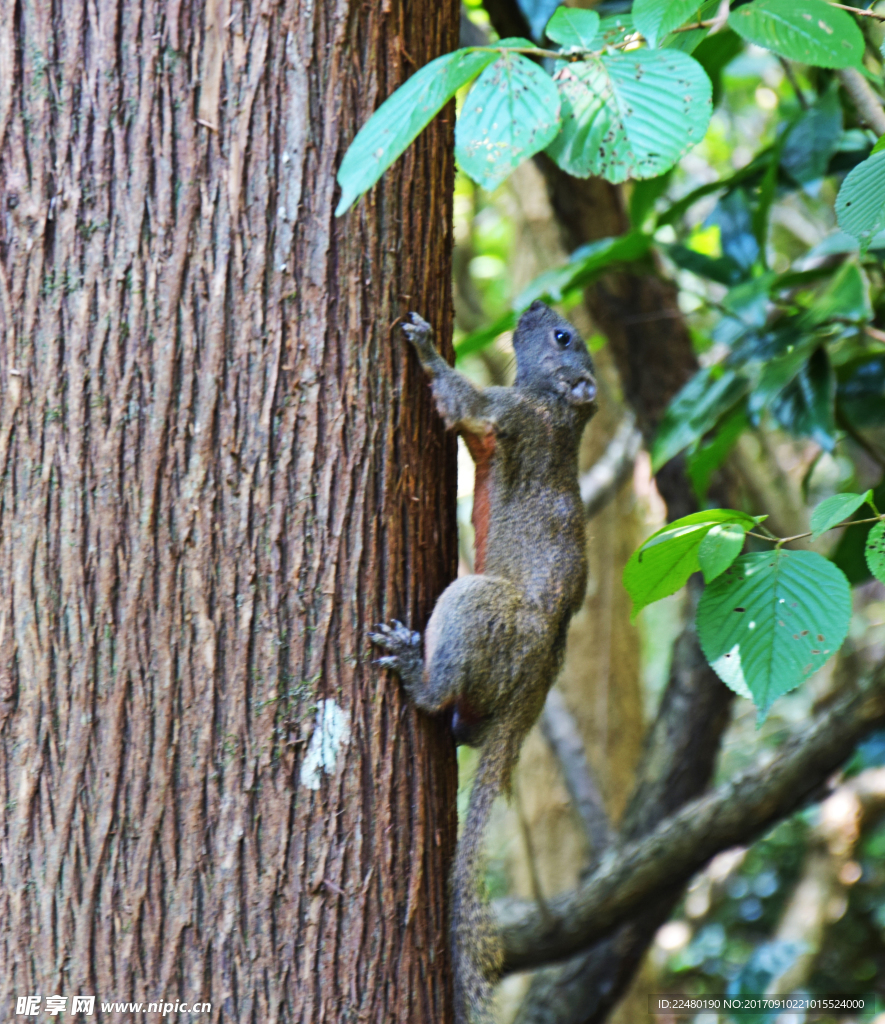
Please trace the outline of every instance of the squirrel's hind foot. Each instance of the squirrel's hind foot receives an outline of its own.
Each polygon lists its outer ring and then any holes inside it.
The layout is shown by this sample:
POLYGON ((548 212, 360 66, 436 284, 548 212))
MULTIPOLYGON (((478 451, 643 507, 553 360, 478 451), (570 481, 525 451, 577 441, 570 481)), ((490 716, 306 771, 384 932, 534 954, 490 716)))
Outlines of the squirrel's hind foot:
POLYGON ((391 625, 379 624, 367 634, 371 642, 389 651, 389 655, 377 659, 376 663, 397 673, 409 690, 420 685, 423 672, 423 660, 421 648, 421 635, 410 630, 396 619, 391 625))

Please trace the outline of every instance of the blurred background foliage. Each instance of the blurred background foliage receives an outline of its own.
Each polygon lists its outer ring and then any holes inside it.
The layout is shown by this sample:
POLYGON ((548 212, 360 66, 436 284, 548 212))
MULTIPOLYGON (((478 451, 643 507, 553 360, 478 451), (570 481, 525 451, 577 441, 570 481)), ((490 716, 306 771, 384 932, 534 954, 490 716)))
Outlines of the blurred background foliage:
MULTIPOLYGON (((814 504, 837 491, 875 489, 880 510, 885 503, 885 231, 862 256, 855 240, 837 228, 833 205, 843 176, 868 156, 877 140, 832 71, 790 63, 742 41, 728 29, 705 39, 694 52, 713 79, 715 111, 707 135, 668 175, 622 188, 631 223, 630 243, 594 270, 601 246, 572 254, 563 251, 541 173, 528 163, 490 195, 459 173, 456 181, 454 278, 455 342, 460 367, 482 385, 511 382, 513 305, 529 291, 549 297, 584 330, 599 363, 603 400, 594 455, 598 457, 626 412, 605 337, 585 312, 582 289, 594 274, 629 261, 634 271, 673 280, 701 368, 671 404, 648 452, 641 452, 609 526, 590 523, 590 543, 629 551, 666 518, 651 472, 673 456, 683 455, 698 500, 704 502, 723 474, 741 495, 746 512, 771 514, 785 532, 803 532, 814 504)), ((775 991, 845 994, 876 991, 885 1000, 885 734, 864 741, 829 793, 751 846, 721 854, 695 879, 669 922, 660 929, 636 983, 612 1019, 647 1020, 647 992, 720 993, 751 981, 775 991)), ((599 633, 599 606, 574 626, 636 680, 633 689, 607 669, 607 692, 600 697, 597 664, 588 694, 570 699, 581 727, 604 798, 617 821, 642 737, 618 747, 619 768, 605 755, 614 722, 648 723, 667 675, 674 640, 689 613, 684 592, 646 609, 638 618, 640 656, 610 654, 634 642, 599 633), (606 707, 608 740, 599 740, 599 710, 606 707), (612 712, 616 700, 635 702, 631 711, 612 712)), ((589 853, 542 738, 527 743, 511 808, 502 808, 490 842, 491 890, 538 896, 565 888, 580 875, 589 853)), ((779 701, 758 731, 750 702, 737 701, 718 762, 719 781, 776 746, 785 729, 810 715, 844 680, 885 658, 885 587, 871 579, 862 555, 864 528, 830 533, 810 547, 834 559, 854 585, 854 616, 847 646, 810 683, 779 701)), ((473 465, 462 450, 459 507, 464 572, 472 567, 470 516, 473 465)), ((881 96, 884 22, 860 18, 867 42, 866 75, 881 96)), ((520 0, 520 8, 538 37, 556 3, 520 0)), ((482 0, 467 0, 467 29, 496 38, 482 0)), ((501 1018, 513 1017, 527 982, 517 976, 502 985, 501 1018)), ((629 14, 630 4, 608 0, 591 6, 604 16, 629 14)), ((461 748, 463 779, 469 784, 474 752, 461 748)), ((592 563, 591 592, 603 572, 592 563)))

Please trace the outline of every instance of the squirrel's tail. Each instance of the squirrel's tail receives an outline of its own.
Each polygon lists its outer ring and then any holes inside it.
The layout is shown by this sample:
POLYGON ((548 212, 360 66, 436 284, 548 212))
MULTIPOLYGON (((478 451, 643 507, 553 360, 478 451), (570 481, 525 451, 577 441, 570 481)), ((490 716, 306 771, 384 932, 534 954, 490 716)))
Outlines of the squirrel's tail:
POLYGON ((487 826, 493 802, 498 793, 509 786, 513 743, 512 730, 502 724, 495 725, 483 745, 479 764, 471 794, 467 817, 458 845, 452 879, 452 902, 451 933, 455 981, 455 1024, 487 1024, 494 983, 499 979, 502 963, 502 953, 493 924, 485 886, 483 850, 487 826))

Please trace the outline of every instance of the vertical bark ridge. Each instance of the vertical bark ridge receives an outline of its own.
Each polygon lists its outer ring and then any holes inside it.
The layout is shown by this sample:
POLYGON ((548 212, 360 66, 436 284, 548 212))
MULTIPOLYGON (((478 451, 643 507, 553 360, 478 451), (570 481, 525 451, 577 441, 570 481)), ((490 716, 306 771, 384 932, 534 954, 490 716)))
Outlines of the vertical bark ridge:
MULTIPOLYGON (((452 442, 445 437, 394 325, 412 307, 429 316, 448 346, 452 114, 444 117, 345 219, 335 220, 335 171, 348 141, 380 101, 421 64, 456 45, 457 5, 413 0, 374 5, 335 1, 93 0, 53 6, 21 0, 0 27, 0 958, 0 1013, 25 994, 97 995, 98 1001, 210 1001, 213 1021, 445 1020, 449 1012, 444 887, 455 831, 453 750, 447 734, 406 707, 397 685, 372 668, 363 633, 374 620, 398 616, 420 628, 456 565, 452 442)), ((158 1015, 96 1009, 98 1020, 160 1019, 158 1015)))

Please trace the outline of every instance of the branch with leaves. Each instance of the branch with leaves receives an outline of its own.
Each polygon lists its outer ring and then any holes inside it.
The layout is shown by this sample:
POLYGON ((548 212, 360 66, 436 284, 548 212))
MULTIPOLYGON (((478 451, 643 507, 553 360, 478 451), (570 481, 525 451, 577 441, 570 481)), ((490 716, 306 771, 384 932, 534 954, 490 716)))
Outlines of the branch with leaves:
POLYGON ((634 615, 645 606, 677 591, 694 572, 701 571, 707 585, 697 607, 697 627, 702 649, 713 670, 736 693, 757 703, 761 722, 775 699, 798 686, 839 650, 847 635, 852 608, 849 582, 842 570, 817 552, 786 550, 785 545, 808 536, 815 539, 831 529, 874 523, 865 543, 866 558, 872 575, 885 583, 885 521, 868 490, 865 494, 841 493, 822 501, 812 515, 812 532, 779 538, 764 528, 764 516, 752 517, 736 510, 708 509, 672 522, 651 536, 633 553, 624 570, 624 583, 634 602, 634 615), (773 550, 741 554, 747 537, 774 544, 773 550), (847 521, 865 502, 871 506, 873 517, 847 521))
MULTIPOLYGON (((543 32, 553 46, 548 47, 518 36, 503 39, 492 45, 465 47, 435 59, 414 75, 379 107, 350 145, 338 172, 341 196, 336 213, 341 216, 384 172, 459 91, 471 85, 459 113, 456 128, 456 154, 460 168, 484 188, 493 189, 526 159, 544 150, 565 172, 580 177, 599 175, 614 183, 660 177, 705 136, 711 113, 712 85, 705 68, 691 55, 708 35, 727 26, 742 39, 768 49, 783 59, 843 71, 847 88, 855 94, 866 86, 859 73, 866 44, 854 17, 877 17, 874 12, 818 0, 754 0, 730 13, 723 0, 635 0, 632 14, 601 18, 596 11, 558 7, 543 32), (553 61, 552 77, 537 61, 553 61)), ((841 226, 858 238, 863 250, 882 226, 885 165, 875 150, 866 166, 847 179, 837 205, 841 226)), ((874 128, 881 119, 867 117, 874 128)))

